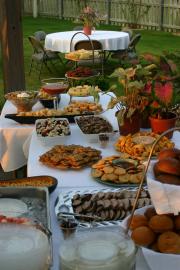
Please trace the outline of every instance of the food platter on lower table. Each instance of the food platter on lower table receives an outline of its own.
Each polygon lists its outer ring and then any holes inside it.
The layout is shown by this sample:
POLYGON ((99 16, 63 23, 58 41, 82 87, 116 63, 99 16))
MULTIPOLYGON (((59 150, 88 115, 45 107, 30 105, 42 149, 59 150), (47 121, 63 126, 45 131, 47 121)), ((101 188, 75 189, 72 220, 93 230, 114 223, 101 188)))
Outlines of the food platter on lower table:
MULTIPOLYGON (((40 119, 53 118, 66 118, 68 119, 70 123, 75 123, 75 121, 74 117, 79 116, 81 116, 81 114, 72 115, 68 114, 70 115, 59 115, 43 116, 20 116, 17 114, 6 114, 5 117, 6 118, 13 120, 18 123, 23 124, 35 124, 36 120, 40 119)), ((94 115, 94 113, 92 112, 87 112, 89 113, 85 113, 85 115, 94 115)))
MULTIPOLYGON (((93 188, 71 190, 66 192, 61 192, 57 198, 55 205, 55 212, 58 219, 61 215, 68 214, 77 216, 80 226, 89 227, 93 223, 97 226, 118 225, 124 218, 130 214, 136 196, 137 188, 131 187, 132 188, 122 187, 117 189, 109 188, 105 188, 99 189, 93 188), (83 216, 95 217, 90 219, 83 216)), ((138 201, 137 208, 140 208, 151 204, 149 193, 145 187, 141 192, 141 194, 138 201)))

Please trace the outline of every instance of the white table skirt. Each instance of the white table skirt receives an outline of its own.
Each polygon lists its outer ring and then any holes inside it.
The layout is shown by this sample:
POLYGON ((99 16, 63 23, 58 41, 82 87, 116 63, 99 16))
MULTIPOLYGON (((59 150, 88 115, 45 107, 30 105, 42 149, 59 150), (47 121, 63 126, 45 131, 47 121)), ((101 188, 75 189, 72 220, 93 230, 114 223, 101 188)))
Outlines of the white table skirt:
MULTIPOLYGON (((97 40, 101 42, 103 46, 103 50, 111 51, 112 50, 122 50, 127 48, 129 43, 129 37, 128 33, 117 31, 93 31, 91 36, 90 34, 89 38, 93 40, 97 40)), ((79 31, 69 31, 65 32, 62 32, 54 33, 46 35, 45 42, 45 48, 49 50, 63 52, 61 53, 66 53, 70 52, 70 45, 71 39, 74 34, 78 32, 79 31)), ((74 48, 74 46, 77 41, 83 40, 87 40, 87 37, 83 34, 77 34, 74 38, 72 44, 72 51, 74 48)))
MULTIPOLYGON (((27 164, 27 158, 25 155, 23 150, 23 146, 27 139, 31 134, 34 127, 34 125, 22 125, 4 117, 6 114, 10 114, 17 113, 16 107, 10 102, 8 101, 7 100, 2 110, 0 118, 0 159, 1 165, 4 171, 7 172, 13 171, 27 164)), ((35 110, 42 109, 42 104, 38 103, 32 108, 35 110)))

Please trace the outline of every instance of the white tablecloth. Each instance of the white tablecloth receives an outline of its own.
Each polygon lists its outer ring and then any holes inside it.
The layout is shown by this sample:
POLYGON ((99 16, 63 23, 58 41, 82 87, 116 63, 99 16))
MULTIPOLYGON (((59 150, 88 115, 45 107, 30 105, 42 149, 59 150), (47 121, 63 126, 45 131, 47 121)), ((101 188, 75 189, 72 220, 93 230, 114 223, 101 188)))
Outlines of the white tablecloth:
MULTIPOLYGON (((25 155, 23 150, 23 146, 26 141, 28 137, 32 132, 34 126, 32 125, 23 125, 19 124, 12 120, 8 119, 4 117, 6 114, 10 114, 17 113, 16 107, 10 102, 8 101, 7 100, 2 110, 0 118, 0 159, 1 165, 4 171, 6 172, 13 171, 23 166, 27 163, 27 159, 25 155)), ((42 108, 41 104, 37 103, 33 108, 35 110, 42 108)))
MULTIPOLYGON (((103 46, 103 49, 108 51, 115 50, 122 50, 127 48, 129 43, 129 37, 128 33, 117 31, 94 31, 93 30, 92 35, 88 36, 93 40, 97 40, 101 42, 103 46)), ((45 48, 49 50, 62 52, 63 53, 68 53, 70 50, 70 44, 72 36, 78 31, 68 31, 66 32, 62 32, 54 33, 46 35, 45 44, 45 48)), ((87 37, 83 34, 79 34, 74 37, 72 44, 72 51, 74 48, 74 46, 77 41, 83 40, 87 40, 87 37)))

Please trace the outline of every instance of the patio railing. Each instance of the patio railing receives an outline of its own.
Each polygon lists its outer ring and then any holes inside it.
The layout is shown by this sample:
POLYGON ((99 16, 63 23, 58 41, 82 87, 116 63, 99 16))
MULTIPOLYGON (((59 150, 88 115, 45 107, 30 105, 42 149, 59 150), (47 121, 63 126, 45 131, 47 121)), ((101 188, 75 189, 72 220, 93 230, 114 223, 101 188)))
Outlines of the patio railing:
POLYGON ((44 0, 23 0, 23 6, 24 14, 32 15, 37 16, 43 16, 54 17, 74 20, 74 19, 78 18, 80 12, 85 4, 85 3, 96 8, 105 18, 103 22, 108 24, 121 25, 121 26, 128 25, 146 29, 159 29, 167 31, 176 31, 180 30, 180 0, 89 0, 44 0))

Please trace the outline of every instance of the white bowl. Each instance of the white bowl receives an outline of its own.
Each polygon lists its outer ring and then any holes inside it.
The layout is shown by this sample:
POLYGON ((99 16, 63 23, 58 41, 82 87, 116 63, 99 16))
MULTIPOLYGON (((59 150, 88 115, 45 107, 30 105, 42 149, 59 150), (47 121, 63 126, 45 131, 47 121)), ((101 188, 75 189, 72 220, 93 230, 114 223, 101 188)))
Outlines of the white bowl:
MULTIPOLYGON (((180 255, 169 254, 159 253, 161 252, 156 252, 150 249, 143 247, 141 247, 142 251, 143 254, 148 265, 151 270, 157 270, 162 269, 171 270, 175 270, 179 269, 180 263, 180 255)), ((152 207, 150 206, 145 206, 135 211, 135 214, 144 214, 147 208, 152 207)), ((123 228, 126 228, 127 222, 129 218, 129 216, 123 220, 122 225, 123 228)))
POLYGON ((114 132, 113 134, 113 127, 107 118, 103 116, 103 117, 98 115, 94 115, 86 116, 83 115, 84 118, 87 118, 92 117, 92 116, 101 118, 107 121, 112 127, 112 132, 101 132, 97 134, 87 134, 82 131, 79 125, 77 120, 83 116, 78 116, 74 117, 76 123, 79 128, 80 131, 83 136, 86 140, 87 142, 92 143, 98 143, 99 141, 99 136, 100 134, 104 134, 108 135, 109 139, 113 136, 114 132))
MULTIPOLYGON (((65 144, 71 134, 71 130, 69 135, 65 135, 51 136, 42 136, 39 134, 37 134, 37 128, 36 130, 36 134, 38 139, 42 145, 47 146, 52 146, 61 144, 65 144)), ((68 119, 64 118, 53 118, 51 119, 66 121, 68 125, 69 131, 70 129, 70 127, 68 119)), ((48 119, 39 119, 37 120, 36 120, 35 124, 35 128, 36 128, 38 123, 44 122, 44 121, 48 119)))

